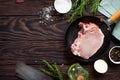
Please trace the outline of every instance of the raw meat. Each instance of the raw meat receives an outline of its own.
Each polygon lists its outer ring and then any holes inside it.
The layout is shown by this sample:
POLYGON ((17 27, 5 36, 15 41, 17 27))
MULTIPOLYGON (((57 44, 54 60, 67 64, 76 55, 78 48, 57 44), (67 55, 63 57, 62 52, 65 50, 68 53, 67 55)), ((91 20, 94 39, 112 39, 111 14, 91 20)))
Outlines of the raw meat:
POLYGON ((85 23, 81 22, 78 24, 80 28, 80 32, 79 30, 78 35, 77 37, 71 46, 71 50, 75 56, 76 55, 77 55, 85 59, 90 59, 88 58, 95 54, 102 45, 104 40, 104 35, 97 25, 93 23, 85 23))

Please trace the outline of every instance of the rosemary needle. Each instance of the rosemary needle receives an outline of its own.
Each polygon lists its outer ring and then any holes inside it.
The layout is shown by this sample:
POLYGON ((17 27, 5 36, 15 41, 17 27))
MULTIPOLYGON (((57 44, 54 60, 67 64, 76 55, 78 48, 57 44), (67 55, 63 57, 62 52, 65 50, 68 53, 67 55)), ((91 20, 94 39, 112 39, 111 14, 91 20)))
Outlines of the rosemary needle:
POLYGON ((69 17, 68 22, 72 22, 75 17, 80 15, 81 16, 82 16, 85 9, 90 1, 92 1, 92 3, 90 7, 90 11, 88 12, 92 13, 96 13, 98 9, 98 7, 100 3, 101 0, 75 0, 75 2, 73 4, 71 11, 72 11, 71 14, 72 14, 70 18, 69 17))
POLYGON ((62 73, 61 72, 56 64, 52 64, 52 65, 47 62, 46 60, 42 60, 42 61, 48 69, 48 70, 45 69, 41 67, 38 69, 45 74, 52 77, 53 79, 58 80, 64 80, 63 77, 62 73))
POLYGON ((71 17, 69 18, 68 22, 72 22, 74 17, 78 15, 82 16, 83 12, 84 12, 85 8, 87 5, 89 1, 90 0, 76 0, 76 2, 74 4, 72 9, 76 7, 75 11, 73 12, 71 17))
POLYGON ((101 0, 93 0, 92 5, 90 9, 90 13, 96 13, 98 9, 98 7, 100 3, 101 0))

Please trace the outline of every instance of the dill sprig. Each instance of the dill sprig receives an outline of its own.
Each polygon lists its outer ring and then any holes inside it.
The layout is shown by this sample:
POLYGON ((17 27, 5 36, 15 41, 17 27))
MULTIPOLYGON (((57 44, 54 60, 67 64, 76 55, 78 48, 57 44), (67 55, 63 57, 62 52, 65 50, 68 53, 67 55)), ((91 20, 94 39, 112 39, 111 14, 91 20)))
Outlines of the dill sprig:
POLYGON ((63 75, 56 64, 52 64, 52 65, 47 62, 46 60, 43 60, 41 61, 45 64, 48 69, 48 70, 45 69, 41 67, 38 69, 45 74, 52 77, 53 79, 58 80, 64 80, 63 75))

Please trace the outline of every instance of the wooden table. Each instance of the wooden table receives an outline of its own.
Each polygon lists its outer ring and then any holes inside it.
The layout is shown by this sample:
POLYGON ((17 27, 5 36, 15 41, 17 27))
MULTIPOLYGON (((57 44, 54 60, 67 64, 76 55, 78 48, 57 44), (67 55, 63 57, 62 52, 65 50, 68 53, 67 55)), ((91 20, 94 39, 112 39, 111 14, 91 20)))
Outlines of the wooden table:
MULTIPOLYGON (((52 64, 52 63, 56 63, 58 64, 60 69, 63 73, 67 73, 68 67, 72 64, 77 62, 72 56, 68 54, 65 42, 65 34, 69 24, 67 21, 69 16, 65 17, 65 16, 58 13, 53 9, 53 4, 54 0, 27 0, 23 3, 16 3, 15 0, 0 0, 0 80, 22 80, 16 76, 15 70, 15 66, 17 62, 21 61, 27 64, 36 68, 37 69, 40 65, 43 66, 43 64, 41 60, 44 59, 48 61, 52 64)), ((115 43, 111 41, 109 48, 106 48, 107 50, 101 58, 105 60, 108 64, 109 68, 106 74, 101 75, 96 72, 93 67, 93 63, 92 63, 87 64, 79 62, 84 68, 88 70, 90 74, 89 79, 90 80, 120 80, 120 65, 114 65, 109 61, 108 54, 109 50, 112 46, 116 45, 115 43)), ((104 16, 99 13, 98 13, 94 16, 105 18, 104 16)), ((89 15, 87 9, 84 15, 89 15)))

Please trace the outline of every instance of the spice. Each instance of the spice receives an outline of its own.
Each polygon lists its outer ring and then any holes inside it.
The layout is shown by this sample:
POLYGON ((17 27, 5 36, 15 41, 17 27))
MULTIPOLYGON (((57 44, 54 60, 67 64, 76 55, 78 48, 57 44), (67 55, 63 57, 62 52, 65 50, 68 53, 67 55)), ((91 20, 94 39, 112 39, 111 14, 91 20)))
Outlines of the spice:
POLYGON ((45 25, 47 25, 49 21, 50 22, 52 22, 56 19, 55 18, 52 14, 53 14, 55 10, 53 6, 49 6, 42 9, 42 10, 37 13, 40 15, 40 19, 39 23, 45 25))
POLYGON ((53 7, 54 6, 50 6, 43 8, 38 14, 40 15, 40 19, 43 19, 47 21, 53 21, 52 16, 53 11, 55 11, 53 7))
POLYGON ((120 48, 116 47, 117 48, 113 48, 110 54, 111 59, 114 61, 120 61, 120 48))

